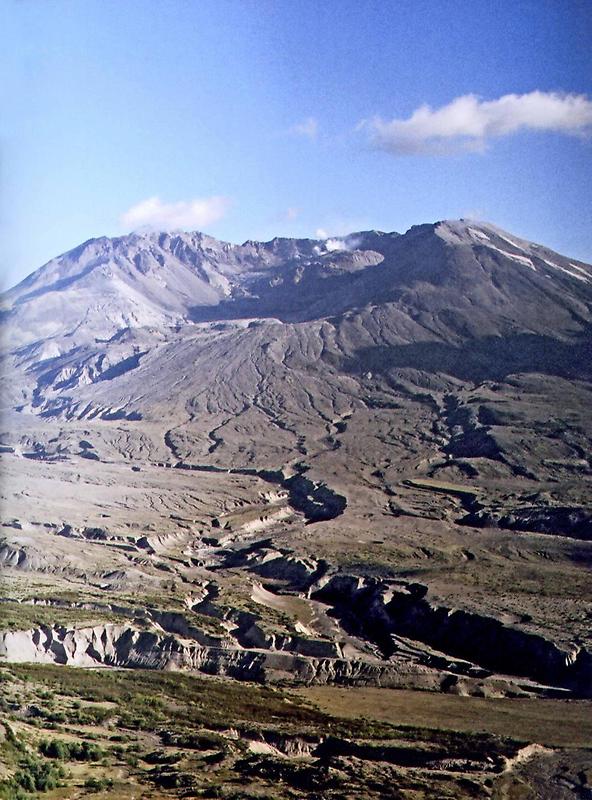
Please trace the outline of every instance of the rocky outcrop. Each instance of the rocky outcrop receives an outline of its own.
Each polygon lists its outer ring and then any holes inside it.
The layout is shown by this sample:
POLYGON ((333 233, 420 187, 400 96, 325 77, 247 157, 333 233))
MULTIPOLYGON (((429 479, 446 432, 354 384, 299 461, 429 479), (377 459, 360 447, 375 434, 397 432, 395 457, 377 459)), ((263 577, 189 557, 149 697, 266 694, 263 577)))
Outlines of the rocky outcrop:
POLYGON ((338 575, 330 578, 312 594, 314 598, 333 605, 344 626, 376 642, 386 656, 392 656, 398 649, 397 635, 424 643, 443 653, 462 659, 484 669, 507 675, 523 676, 546 685, 568 689, 578 696, 592 697, 592 654, 584 648, 575 645, 571 650, 567 650, 540 635, 506 624, 495 618, 431 602, 427 597, 427 587, 417 584, 390 583, 369 579, 338 575))
POLYGON ((317 576, 323 573, 325 568, 324 562, 270 549, 250 567, 251 571, 263 577, 286 581, 294 586, 304 587, 317 576))
POLYGON ((300 735, 289 735, 272 729, 268 730, 258 730, 246 731, 242 733, 243 738, 249 742, 249 749, 253 752, 263 753, 267 752, 292 758, 308 758, 316 755, 319 746, 325 739, 320 736, 310 735, 306 736, 300 735))
MULTIPOLYGON (((260 630, 247 629, 240 635, 245 647, 211 636, 210 645, 155 629, 143 630, 131 624, 105 624, 78 628, 40 626, 26 631, 11 631, 0 634, 0 663, 26 663, 31 662, 66 665, 72 667, 110 667, 134 669, 183 670, 226 676, 236 679, 266 683, 285 682, 316 684, 334 683, 346 685, 409 688, 467 694, 521 695, 546 693, 544 687, 500 678, 479 670, 452 671, 456 665, 443 659, 439 663, 427 664, 407 658, 394 658, 387 661, 343 657, 339 645, 327 641, 292 637, 268 639, 260 630)), ((200 634, 201 641, 208 641, 200 634)))
POLYGON ((295 509, 302 512, 309 523, 333 519, 343 513, 347 505, 347 499, 329 488, 326 484, 313 481, 299 474, 285 480, 282 485, 288 489, 290 505, 295 509))
POLYGON ((122 625, 104 625, 89 628, 69 629, 62 627, 41 627, 26 631, 6 632, 0 638, 0 659, 9 662, 34 662, 64 664, 83 667, 101 665, 159 669, 166 668, 174 657, 174 640, 162 638, 151 632, 141 631, 122 625))
POLYGON ((102 666, 170 670, 194 670, 214 675, 225 675, 237 679, 263 682, 290 679, 300 682, 337 682, 398 685, 408 676, 400 677, 392 666, 327 657, 302 653, 208 646, 189 640, 138 629, 127 625, 106 624, 87 628, 41 627, 25 631, 6 632, 0 636, 0 661, 16 663, 29 662, 50 663, 81 667, 102 666))
POLYGON ((581 507, 570 507, 528 506, 505 512, 496 512, 482 508, 465 515, 459 522, 476 527, 496 527, 525 532, 541 533, 569 537, 588 541, 592 540, 592 510, 581 507))
POLYGON ((323 559, 316 559, 295 554, 288 549, 274 547, 271 539, 263 539, 255 542, 245 547, 230 552, 225 555, 225 566, 234 568, 239 567, 245 568, 261 577, 284 581, 291 585, 294 589, 305 590, 332 570, 331 566, 323 559))
POLYGON ((241 647, 261 649, 276 652, 288 652, 311 658, 334 659, 343 659, 343 652, 340 644, 332 640, 294 634, 290 635, 265 630, 262 626, 259 617, 251 613, 239 611, 231 611, 226 615, 227 619, 233 621, 237 626, 229 632, 241 647))

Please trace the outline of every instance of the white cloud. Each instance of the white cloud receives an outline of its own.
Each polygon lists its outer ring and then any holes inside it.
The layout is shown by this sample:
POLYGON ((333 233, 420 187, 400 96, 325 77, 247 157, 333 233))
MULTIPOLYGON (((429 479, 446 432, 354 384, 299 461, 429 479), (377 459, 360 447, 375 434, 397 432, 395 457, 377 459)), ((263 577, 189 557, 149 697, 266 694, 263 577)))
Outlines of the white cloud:
POLYGON ((305 120, 296 124, 290 128, 289 132, 294 135, 316 140, 319 128, 317 119, 313 117, 309 117, 305 120))
POLYGON ((592 101, 584 95, 534 91, 523 95, 511 94, 505 95, 496 100, 484 101, 471 94, 458 97, 448 104, 437 109, 424 105, 415 110, 409 118, 386 121, 379 117, 362 122, 360 127, 370 131, 371 141, 375 147, 399 155, 431 154, 444 155, 461 151, 483 151, 489 140, 525 130, 550 131, 573 136, 585 136, 592 133, 592 101))
POLYGON ((162 230, 193 230, 208 226, 220 220, 227 212, 231 203, 229 198, 221 196, 214 196, 170 203, 163 203, 158 196, 153 196, 134 205, 121 215, 120 221, 122 226, 127 229, 135 229, 146 227, 162 230))

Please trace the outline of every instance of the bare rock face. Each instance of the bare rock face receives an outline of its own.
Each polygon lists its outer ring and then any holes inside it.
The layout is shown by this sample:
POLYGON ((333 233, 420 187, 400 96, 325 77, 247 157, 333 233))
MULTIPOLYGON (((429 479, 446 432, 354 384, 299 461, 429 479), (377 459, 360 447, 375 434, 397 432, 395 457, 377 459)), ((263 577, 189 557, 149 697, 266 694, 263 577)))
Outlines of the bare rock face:
POLYGON ((354 681, 358 678, 371 682, 390 671, 377 664, 351 663, 342 658, 338 648, 334 643, 309 641, 302 639, 293 643, 291 649, 275 649, 273 642, 267 642, 250 637, 251 648, 235 648, 220 646, 204 646, 195 642, 194 638, 180 639, 173 635, 163 635, 123 625, 106 625, 70 630, 63 628, 42 628, 3 634, 0 639, 0 661, 53 663, 77 667, 105 666, 164 670, 187 669, 213 674, 226 675, 242 680, 278 680, 290 675, 297 680, 324 682, 338 677, 354 681))
POLYGON ((467 524, 479 527, 500 527, 520 531, 531 531, 588 540, 592 539, 592 510, 582 507, 555 507, 551 508, 526 506, 502 515, 497 515, 481 510, 468 514, 462 521, 467 524))
POLYGON ((371 581, 360 583, 354 579, 347 580, 341 576, 332 578, 317 591, 315 596, 329 601, 344 618, 346 623, 364 631, 391 655, 396 649, 395 635, 408 637, 427 643, 442 652, 456 655, 484 668, 504 674, 522 675, 547 685, 567 688, 581 696, 592 697, 592 653, 585 648, 576 647, 571 650, 562 649, 542 636, 523 631, 516 627, 505 625, 497 619, 439 605, 426 598, 427 587, 417 584, 403 586, 371 581))
POLYGON ((0 634, 0 662, 60 664, 64 666, 88 668, 105 667, 175 671, 182 670, 229 677, 237 680, 270 683, 289 681, 296 684, 320 684, 335 683, 352 686, 381 686, 395 688, 413 688, 481 695, 487 693, 533 696, 549 694, 549 688, 535 682, 521 684, 510 679, 470 669, 469 664, 459 670, 461 664, 433 658, 424 664, 393 660, 387 664, 377 660, 345 658, 339 646, 332 642, 299 638, 283 643, 256 636, 249 630, 243 638, 244 647, 225 646, 222 642, 208 645, 200 644, 192 634, 187 638, 140 629, 127 625, 107 624, 84 628, 46 627, 0 634))

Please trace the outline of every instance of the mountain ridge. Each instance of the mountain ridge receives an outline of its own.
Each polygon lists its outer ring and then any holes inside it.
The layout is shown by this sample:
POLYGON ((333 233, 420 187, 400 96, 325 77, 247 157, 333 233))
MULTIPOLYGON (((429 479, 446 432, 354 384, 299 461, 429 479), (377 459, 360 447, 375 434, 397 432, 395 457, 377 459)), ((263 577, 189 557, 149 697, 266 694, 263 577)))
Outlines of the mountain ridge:
MULTIPOLYGON (((451 243, 465 244, 484 243, 483 229, 492 231, 512 246, 521 249, 536 248, 559 255, 549 248, 510 234, 492 223, 459 218, 413 225, 403 234, 394 231, 388 232, 377 230, 354 231, 345 235, 322 238, 299 238, 279 236, 263 241, 248 239, 239 244, 217 239, 199 231, 176 232, 158 231, 136 232, 114 237, 103 236, 93 237, 51 259, 12 287, 2 293, 3 298, 23 295, 17 290, 32 285, 55 265, 63 263, 66 259, 78 257, 94 246, 102 246, 104 256, 117 256, 117 248, 123 246, 131 247, 145 242, 145 249, 156 244, 160 246, 169 242, 192 244, 204 253, 215 251, 227 252, 236 251, 269 251, 274 253, 283 246, 285 258, 285 246, 291 247, 295 253, 302 255, 308 249, 308 255, 327 255, 333 252, 372 249, 371 245, 381 240, 385 242, 394 238, 415 236, 420 232, 433 231, 451 243)), ((587 263, 574 258, 570 258, 576 266, 573 277, 586 280, 587 275, 578 274, 577 266, 587 263)), ((104 262, 97 258, 96 267, 104 262)))
MULTIPOLYGON (((273 315, 274 306, 295 322, 303 306, 311 306, 312 315, 327 317, 365 303, 385 301, 383 290, 424 280, 433 285, 445 283, 448 278, 443 260, 459 270, 459 258, 451 260, 441 243, 464 253, 465 262, 469 248, 480 264, 486 259, 491 272, 499 262, 540 273, 548 280, 576 282, 585 293, 592 284, 591 267, 515 237, 490 224, 461 221, 444 221, 411 227, 405 234, 365 231, 325 240, 277 237, 265 243, 248 240, 240 246, 220 241, 199 232, 173 234, 159 233, 92 239, 52 260, 3 295, 5 319, 21 306, 30 309, 30 328, 43 321, 34 301, 43 297, 43 311, 49 301, 59 313, 64 290, 90 292, 107 318, 111 315, 115 326, 126 327, 200 320, 199 309, 220 307, 232 312, 235 318, 273 315), (347 296, 350 284, 355 283, 358 297, 347 296), (111 299, 110 308, 99 300, 107 293, 111 299), (379 273, 368 269, 380 265, 379 273), (378 287, 374 277, 384 279, 378 287), (336 290, 335 300, 327 295, 336 290)), ((54 313, 53 329, 57 333, 68 317, 54 313)), ((201 313, 205 322, 216 318, 217 312, 201 313)), ((467 287, 475 278, 464 270, 467 287)), ((34 333, 32 329, 26 340, 33 341, 34 333)), ((24 328, 22 318, 16 327, 24 328)))

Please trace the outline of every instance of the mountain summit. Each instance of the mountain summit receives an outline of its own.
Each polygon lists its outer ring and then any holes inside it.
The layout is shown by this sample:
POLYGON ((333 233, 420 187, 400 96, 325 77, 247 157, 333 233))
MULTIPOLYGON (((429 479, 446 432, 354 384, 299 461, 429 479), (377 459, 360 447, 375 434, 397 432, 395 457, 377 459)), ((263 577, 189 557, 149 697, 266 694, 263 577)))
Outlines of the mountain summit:
MULTIPOLYGON (((328 375, 384 373, 394 369, 475 379, 506 374, 508 370, 550 370, 563 375, 589 374, 588 332, 592 316, 592 267, 506 233, 490 224, 457 220, 415 226, 404 234, 367 231, 329 240, 283 239, 234 245, 197 233, 154 233, 94 239, 47 263, 4 296, 7 357, 11 379, 5 392, 9 405, 45 413, 87 415, 98 402, 103 414, 116 403, 118 414, 142 416, 153 412, 136 383, 157 375, 153 401, 166 405, 177 371, 187 377, 178 391, 189 400, 196 392, 195 381, 210 382, 219 370, 218 380, 237 383, 227 370, 235 358, 239 375, 250 362, 273 382, 276 372, 268 362, 273 352, 284 373, 288 358, 306 370, 308 362, 328 375), (219 363, 218 356, 204 357, 204 342, 215 351, 224 340, 231 361, 219 363), (205 373, 186 371, 186 363, 202 364, 205 373)), ((248 398, 255 390, 253 375, 238 384, 248 398)))
POLYGON ((4 295, 4 309, 15 345, 52 340, 57 346, 62 335, 80 343, 90 338, 107 338, 123 328, 165 327, 187 322, 273 317, 292 322, 324 318, 386 304, 437 333, 448 337, 455 328, 482 334, 512 325, 536 332, 576 331, 587 318, 586 305, 592 295, 591 267, 505 233, 492 225, 461 220, 414 226, 404 235, 371 231, 326 240, 282 239, 233 245, 199 233, 153 233, 93 239, 49 262, 4 295))

